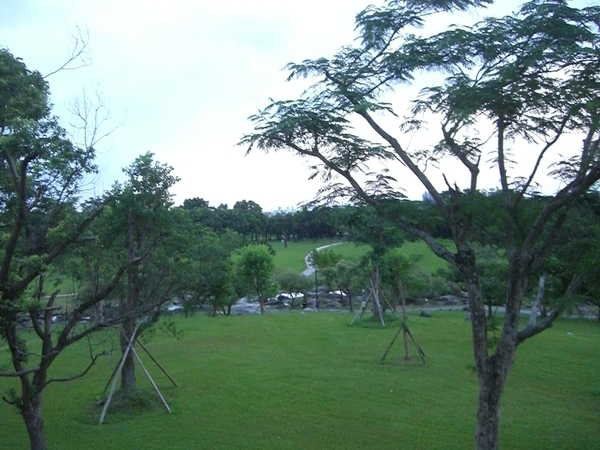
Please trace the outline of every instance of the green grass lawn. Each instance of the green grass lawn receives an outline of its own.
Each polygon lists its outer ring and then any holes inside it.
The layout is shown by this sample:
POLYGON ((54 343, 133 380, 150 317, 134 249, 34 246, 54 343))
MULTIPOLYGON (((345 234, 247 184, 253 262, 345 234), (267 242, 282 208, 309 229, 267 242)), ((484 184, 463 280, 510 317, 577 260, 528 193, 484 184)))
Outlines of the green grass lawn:
POLYGON ((304 258, 316 248, 329 244, 331 240, 327 239, 328 240, 319 240, 315 241, 311 240, 304 240, 296 242, 288 241, 287 248, 279 241, 274 241, 269 243, 275 251, 275 266, 276 270, 288 270, 299 273, 306 269, 304 258))
MULTIPOLYGON (((291 313, 262 316, 238 316, 209 319, 203 315, 175 320, 184 337, 178 341, 157 333, 146 345, 180 385, 174 388, 145 355, 141 355, 172 408, 171 416, 159 407, 135 416, 108 414, 104 426, 97 426, 100 410, 92 400, 101 393, 118 358, 104 358, 85 378, 69 383, 50 385, 44 393, 43 408, 49 448, 72 449, 185 449, 196 448, 219 449, 472 449, 478 385, 473 366, 470 325, 463 313, 437 312, 429 319, 410 315, 410 329, 428 357, 424 367, 413 349, 411 362, 400 362, 402 343, 398 340, 383 364, 380 360, 398 327, 390 322, 384 330, 363 319, 358 326, 348 327, 352 315, 345 313, 291 313)), ((501 449, 591 449, 600 447, 600 327, 599 323, 561 320, 551 329, 520 346, 502 402, 501 449)), ((0 401, 0 448, 24 449, 29 446, 23 422, 15 409, 0 401)), ((86 347, 80 343, 59 358, 51 376, 63 377, 86 364, 86 347)), ((0 393, 17 384, 14 379, 0 379, 0 393)), ((149 383, 138 368, 139 387, 150 392, 149 383)), ((8 361, 6 346, 0 348, 0 368, 8 361)))
MULTIPOLYGON (((326 245, 337 244, 331 247, 331 250, 342 255, 342 259, 357 262, 369 251, 369 247, 364 245, 358 246, 353 243, 341 243, 337 240, 331 241, 327 239, 315 241, 309 240, 296 242, 290 241, 286 247, 279 241, 269 243, 276 252, 275 259, 275 264, 276 270, 290 270, 296 272, 302 272, 306 267, 304 261, 305 256, 317 248, 326 245)), ((447 263, 436 256, 427 246, 424 242, 419 241, 417 242, 407 242, 403 245, 402 249, 408 257, 415 257, 420 265, 433 274, 440 268, 447 268, 447 263)))

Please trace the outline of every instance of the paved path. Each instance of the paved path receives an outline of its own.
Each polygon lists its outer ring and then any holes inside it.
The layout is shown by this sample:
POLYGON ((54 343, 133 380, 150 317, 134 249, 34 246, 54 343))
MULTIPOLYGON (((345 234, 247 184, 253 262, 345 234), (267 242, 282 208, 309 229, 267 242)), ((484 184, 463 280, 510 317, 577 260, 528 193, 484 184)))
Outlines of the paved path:
MULTIPOLYGON (((307 277, 313 275, 315 271, 315 269, 312 265, 310 261, 310 253, 305 256, 305 260, 306 268, 302 273, 302 275, 307 276, 307 277)), ((344 244, 347 242, 338 242, 316 248, 317 252, 319 252, 326 248, 342 244, 344 244)))

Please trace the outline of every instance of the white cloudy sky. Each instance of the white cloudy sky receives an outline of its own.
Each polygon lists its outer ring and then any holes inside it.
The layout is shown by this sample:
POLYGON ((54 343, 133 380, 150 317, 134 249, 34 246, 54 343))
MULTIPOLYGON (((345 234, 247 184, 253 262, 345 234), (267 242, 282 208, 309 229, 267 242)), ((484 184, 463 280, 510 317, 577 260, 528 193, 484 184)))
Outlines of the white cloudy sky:
MULTIPOLYGON (((338 47, 352 42, 354 15, 372 2, 368 0, 305 0, 301 1, 237 0, 216 1, 171 0, 164 2, 132 0, 0 0, 0 45, 24 60, 28 67, 46 74, 59 67, 66 58, 71 44, 70 35, 78 25, 89 30, 92 65, 75 71, 61 72, 49 78, 55 110, 67 125, 69 117, 66 107, 84 89, 99 88, 110 106, 114 125, 125 123, 99 146, 101 174, 93 181, 97 194, 121 177, 121 169, 147 150, 154 152, 158 161, 170 164, 181 180, 174 190, 178 203, 190 197, 203 197, 215 206, 224 202, 231 207, 237 200, 254 200, 266 210, 292 206, 312 198, 320 185, 320 180, 308 181, 307 162, 291 155, 253 153, 246 157, 244 148, 236 146, 243 134, 252 131, 247 117, 268 104, 268 98, 283 99, 298 97, 304 85, 298 82, 286 83, 283 67, 288 62, 331 55, 338 47)), ((412 198, 420 198, 423 188, 409 182, 407 192, 412 198)), ((508 12, 521 2, 502 1, 495 9, 508 12)))

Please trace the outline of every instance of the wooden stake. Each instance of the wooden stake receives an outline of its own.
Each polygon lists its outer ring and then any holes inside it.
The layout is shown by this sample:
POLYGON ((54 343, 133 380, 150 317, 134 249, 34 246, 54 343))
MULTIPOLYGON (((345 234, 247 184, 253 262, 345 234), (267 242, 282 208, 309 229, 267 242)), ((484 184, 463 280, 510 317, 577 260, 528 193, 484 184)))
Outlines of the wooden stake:
POLYGON ((403 328, 403 326, 401 325, 388 347, 383 356, 381 360, 383 362, 388 353, 393 345, 395 341, 399 335, 403 328))
POLYGON ((140 346, 152 360, 161 370, 169 379, 173 384, 176 388, 178 386, 176 382, 174 380, 169 374, 153 356, 141 342, 137 339, 136 340, 136 341, 140 346))
MULTIPOLYGON (((110 403, 115 390, 118 379, 118 377, 114 377, 114 378, 109 395, 104 405, 100 418, 99 422, 99 426, 102 425, 106 412, 110 403)), ((123 354, 120 362, 116 372, 120 374, 126 358, 132 346, 140 324, 136 324, 132 338, 129 342, 127 348, 123 354)))
POLYGON ((162 395, 160 391, 154 382, 152 378, 139 357, 134 347, 130 347, 133 353, 151 384, 162 402, 166 409, 170 415, 171 411, 168 405, 162 395))

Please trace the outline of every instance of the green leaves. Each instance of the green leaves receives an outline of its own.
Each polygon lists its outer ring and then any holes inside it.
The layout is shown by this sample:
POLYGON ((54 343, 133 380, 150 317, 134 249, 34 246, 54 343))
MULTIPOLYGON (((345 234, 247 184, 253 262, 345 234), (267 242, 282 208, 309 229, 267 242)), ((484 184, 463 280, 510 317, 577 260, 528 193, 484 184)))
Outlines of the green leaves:
POLYGON ((268 296, 276 294, 272 280, 272 276, 274 267, 274 260, 269 247, 263 244, 250 244, 242 249, 236 264, 236 273, 242 288, 249 294, 256 295, 262 307, 268 296))
POLYGON ((39 72, 29 71, 20 58, 16 58, 6 49, 0 47, 0 134, 4 134, 6 129, 19 129, 27 121, 37 122, 48 116, 50 110, 49 97, 49 87, 39 72))

